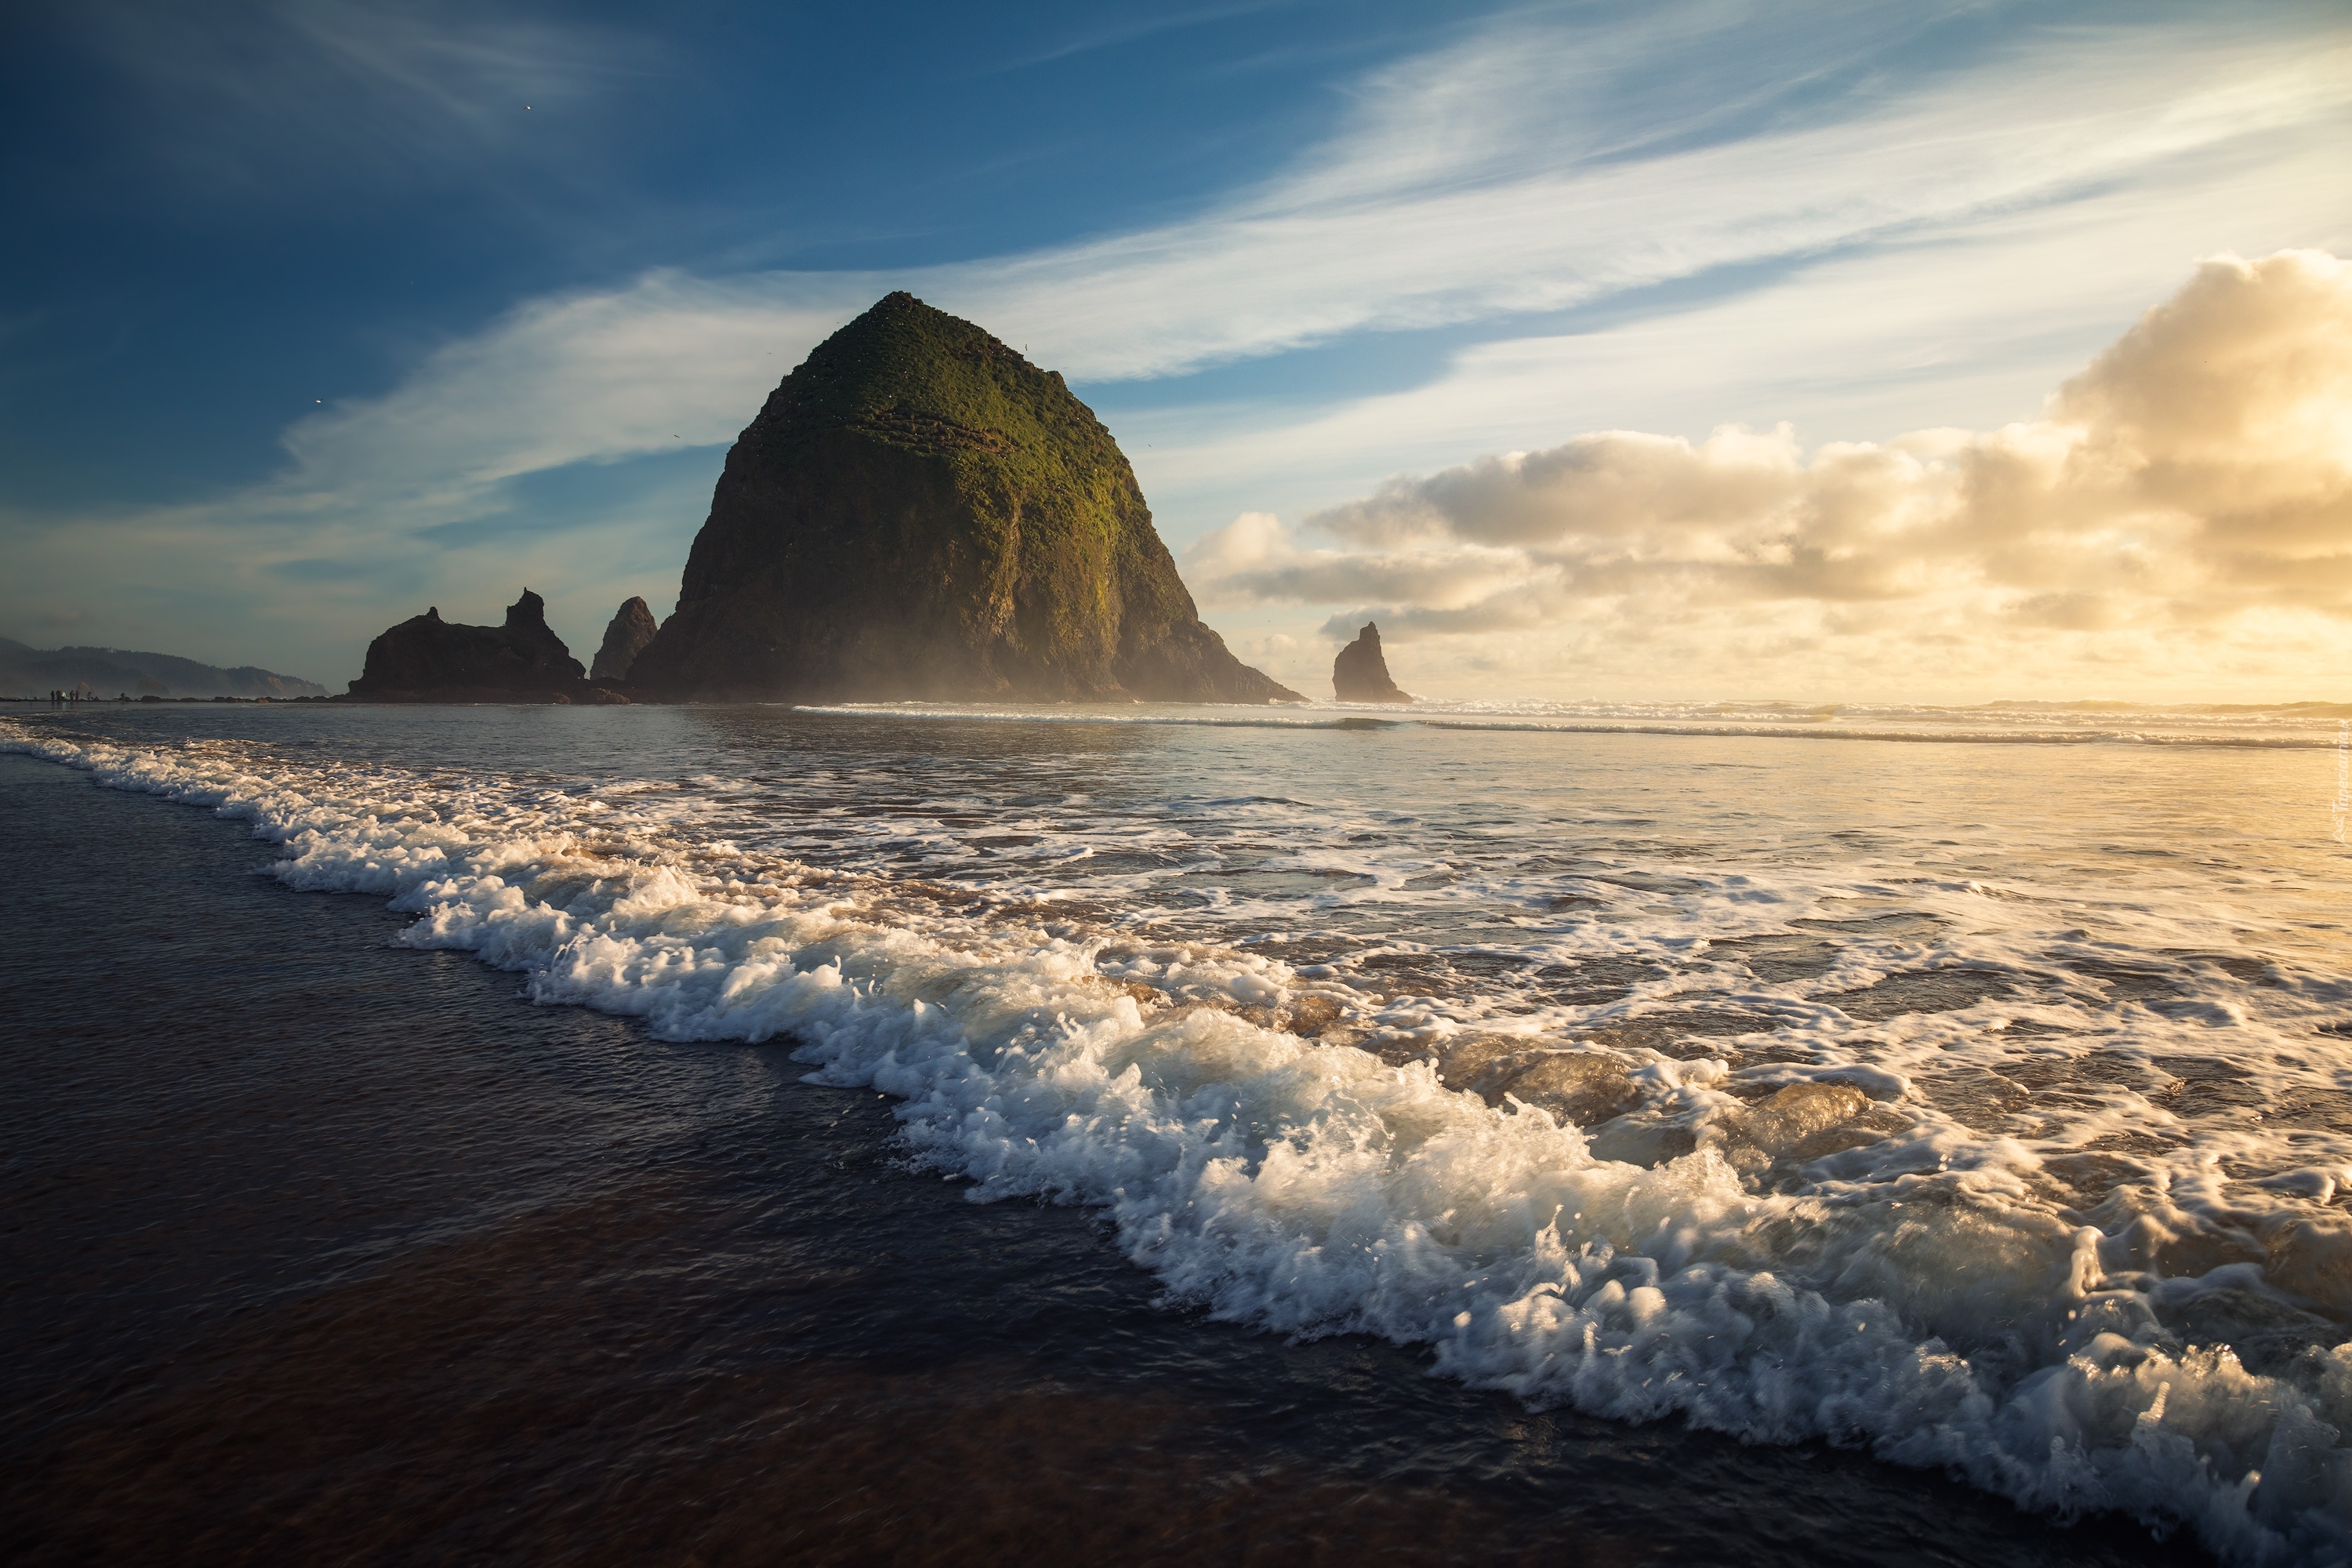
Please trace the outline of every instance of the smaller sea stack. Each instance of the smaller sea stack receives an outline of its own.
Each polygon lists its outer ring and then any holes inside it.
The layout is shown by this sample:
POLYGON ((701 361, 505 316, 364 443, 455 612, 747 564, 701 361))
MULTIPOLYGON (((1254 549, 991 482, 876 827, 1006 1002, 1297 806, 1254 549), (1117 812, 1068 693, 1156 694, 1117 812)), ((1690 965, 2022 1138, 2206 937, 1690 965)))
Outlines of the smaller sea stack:
POLYGON ((591 667, 590 678, 594 680, 624 680, 639 653, 653 640, 658 627, 644 598, 634 595, 620 605, 607 627, 599 650, 591 667))
POLYGON ((378 702, 423 702, 557 703, 626 701, 587 682, 581 666, 546 623, 542 598, 526 588, 498 627, 443 622, 436 607, 390 628, 369 644, 362 677, 351 684, 348 700, 378 702))
POLYGON ((1410 703, 1416 700, 1395 685, 1384 662, 1377 624, 1368 622, 1361 629, 1356 640, 1341 649, 1335 660, 1333 678, 1336 700, 1346 702, 1387 703, 1410 703))

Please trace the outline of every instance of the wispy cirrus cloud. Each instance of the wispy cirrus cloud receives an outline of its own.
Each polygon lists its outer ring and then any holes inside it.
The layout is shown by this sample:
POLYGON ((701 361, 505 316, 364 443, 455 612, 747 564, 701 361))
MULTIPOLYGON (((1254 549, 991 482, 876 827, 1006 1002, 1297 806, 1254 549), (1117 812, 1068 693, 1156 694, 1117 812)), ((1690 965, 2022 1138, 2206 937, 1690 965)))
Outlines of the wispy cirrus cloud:
POLYGON ((597 145, 576 112, 624 82, 668 68, 664 47, 646 35, 593 23, 550 21, 474 5, 379 4, 379 0, 236 0, 193 8, 85 0, 66 13, 85 39, 131 86, 121 110, 148 122, 148 150, 201 189, 283 199, 478 177, 488 159, 540 174, 577 164, 597 145), (547 120, 574 110, 562 133, 544 129, 547 120))
POLYGON ((1226 3, 1156 15, 1112 16, 1048 43, 1020 53, 1009 60, 988 67, 985 74, 1014 72, 1093 52, 1121 47, 1149 38, 1294 5, 1295 0, 1230 0, 1226 3))
MULTIPOLYGON (((1721 268, 1909 235, 2158 176, 2184 159, 2242 153, 2278 131, 2344 122, 2352 112, 2352 37, 2244 43, 2190 27, 2092 30, 2030 39, 1969 70, 1899 93, 1857 89, 1771 113, 1759 101, 1731 114, 1699 81, 1653 93, 1618 116, 1601 83, 1665 75, 1686 33, 1650 19, 1597 37, 1514 24, 1373 81, 1360 120, 1288 174, 1187 223, 1005 260, 940 270, 923 280, 950 306, 984 311, 1083 380, 1165 375, 1370 330, 1399 330, 1564 308, 1721 268)), ((1849 43, 1799 26, 1774 36, 1769 53, 1849 43)), ((1715 47, 1731 58, 1748 40, 1726 36, 1715 47)))

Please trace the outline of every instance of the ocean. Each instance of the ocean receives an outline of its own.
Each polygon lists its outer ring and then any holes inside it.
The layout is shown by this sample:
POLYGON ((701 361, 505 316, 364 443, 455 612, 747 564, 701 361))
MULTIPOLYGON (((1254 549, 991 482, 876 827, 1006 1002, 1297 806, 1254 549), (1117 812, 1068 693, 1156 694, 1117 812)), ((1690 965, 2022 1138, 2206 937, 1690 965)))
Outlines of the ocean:
POLYGON ((1472 704, 1369 709, 362 708, 155 704, 0 716, 8 931, 8 1417, 0 1541, 14 1560, 496 1557, 539 1562, 1064 1558, 2324 1563, 2352 1554, 2352 882, 2347 710, 1472 704))

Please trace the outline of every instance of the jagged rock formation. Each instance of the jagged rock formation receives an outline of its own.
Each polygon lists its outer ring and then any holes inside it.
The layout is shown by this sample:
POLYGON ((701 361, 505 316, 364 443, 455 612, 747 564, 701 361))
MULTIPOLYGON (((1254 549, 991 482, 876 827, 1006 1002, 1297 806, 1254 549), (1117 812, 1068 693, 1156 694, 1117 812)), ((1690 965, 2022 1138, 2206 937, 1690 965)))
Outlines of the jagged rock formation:
POLYGON ((890 295, 818 347, 782 384, 732 449, 683 574, 677 608, 630 670, 632 692, 688 700, 1140 700, 1260 703, 1300 699, 1231 654, 1201 621, 1117 443, 1056 374, 1042 371, 982 330, 900 292, 890 295))
POLYGON ((593 680, 625 679, 637 657, 656 635, 657 626, 642 596, 632 596, 620 606, 606 628, 602 644, 589 671, 593 680))
POLYGON ((1341 649, 1336 658, 1333 674, 1336 699, 1341 701, 1380 703, 1410 703, 1415 700, 1395 685, 1385 664, 1376 623, 1366 623, 1355 641, 1341 649))
POLYGON ((436 607, 388 629, 370 644, 362 678, 350 685, 350 700, 380 702, 562 702, 626 700, 589 685, 581 666, 546 623, 542 598, 526 588, 498 627, 444 623, 436 607))
POLYGON ((287 699, 327 695, 325 686, 254 667, 222 668, 160 653, 88 647, 40 649, 0 637, 0 695, 24 696, 87 685, 99 695, 131 694, 200 698, 221 697, 287 699))

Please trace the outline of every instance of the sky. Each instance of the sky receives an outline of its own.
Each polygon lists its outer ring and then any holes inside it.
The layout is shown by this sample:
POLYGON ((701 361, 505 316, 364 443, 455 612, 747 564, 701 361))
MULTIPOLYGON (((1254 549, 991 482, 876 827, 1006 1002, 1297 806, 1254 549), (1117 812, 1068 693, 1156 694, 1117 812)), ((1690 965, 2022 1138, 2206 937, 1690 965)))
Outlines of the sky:
POLYGON ((583 658, 630 594, 666 616, 730 442, 810 346, 894 288, 973 320, 1068 380, 1119 439, 1207 620, 1247 659, 1303 691, 1325 692, 1339 644, 1377 618, 1398 680, 1423 696, 1577 700, 2347 700, 2352 679, 2352 15, 2339 4, 1235 4, 849 7, 686 0, 668 5, 32 2, 0 19, 0 166, 11 216, 0 277, 0 635, 260 665, 341 687, 378 630, 423 609, 488 623, 528 584, 583 658))

